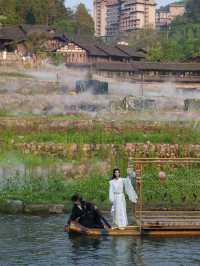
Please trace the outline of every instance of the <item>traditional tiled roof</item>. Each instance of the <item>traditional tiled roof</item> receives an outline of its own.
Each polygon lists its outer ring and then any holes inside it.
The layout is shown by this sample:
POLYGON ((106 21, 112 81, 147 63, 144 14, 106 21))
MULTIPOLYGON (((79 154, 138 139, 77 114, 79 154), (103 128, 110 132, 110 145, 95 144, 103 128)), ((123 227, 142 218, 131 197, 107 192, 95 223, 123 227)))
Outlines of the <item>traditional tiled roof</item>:
POLYGON ((100 50, 97 46, 96 48, 95 42, 94 40, 90 40, 78 38, 73 38, 73 40, 70 40, 80 47, 88 52, 89 55, 94 56, 99 56, 106 57, 107 55, 104 51, 100 50))
POLYGON ((144 62, 133 62, 132 65, 133 69, 144 70, 161 71, 159 70, 168 71, 172 71, 170 72, 176 71, 174 72, 181 71, 179 72, 184 71, 182 72, 189 71, 200 71, 200 64, 188 63, 162 63, 144 62))
POLYGON ((134 49, 126 46, 124 45, 107 45, 109 44, 100 43, 93 39, 89 39, 89 40, 75 37, 77 38, 72 38, 72 42, 79 46, 85 50, 92 56, 100 56, 113 57, 117 57, 121 59, 124 59, 133 58, 133 57, 142 59, 146 57, 145 56, 144 53, 140 52, 138 52, 134 49))
POLYGON ((6 26, 2 26, 0 29, 0 38, 1 40, 18 41, 26 40, 28 36, 34 33, 46 33, 50 38, 61 37, 65 38, 64 37, 63 33, 56 28, 45 25, 34 25, 20 24, 22 25, 6 26))
POLYGON ((125 53, 130 57, 140 58, 144 58, 146 57, 144 53, 140 52, 139 52, 133 48, 130 47, 125 45, 117 45, 116 47, 125 53))
POLYGON ((26 34, 21 30, 19 26, 2 26, 0 29, 0 38, 1 40, 18 41, 25 40, 26 38, 26 34))
POLYGON ((98 70, 103 71, 113 71, 126 72, 145 71, 159 71, 178 72, 200 72, 200 63, 164 63, 144 62, 140 62, 136 61, 138 62, 128 63, 108 63, 110 64, 104 63, 98 63, 93 66, 98 70))
POLYGON ((98 44, 94 45, 104 52, 109 56, 112 56, 124 58, 128 58, 129 56, 124 52, 116 46, 112 45, 101 44, 97 43, 98 44))

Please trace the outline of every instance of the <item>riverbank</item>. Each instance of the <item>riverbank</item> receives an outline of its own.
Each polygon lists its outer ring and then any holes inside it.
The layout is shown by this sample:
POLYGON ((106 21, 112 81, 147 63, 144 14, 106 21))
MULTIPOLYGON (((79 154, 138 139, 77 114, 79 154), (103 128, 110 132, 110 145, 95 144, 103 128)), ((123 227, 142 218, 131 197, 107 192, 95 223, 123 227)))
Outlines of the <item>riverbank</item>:
MULTIPOLYGON (((195 122, 186 123, 176 122, 162 123, 156 123, 133 121, 99 121, 82 118, 72 115, 67 118, 63 117, 22 117, 16 118, 6 117, 0 118, 0 131, 1 135, 0 150, 0 212, 13 212, 12 206, 17 204, 17 212, 24 213, 62 213, 71 208, 70 198, 75 193, 81 193, 86 200, 92 201, 104 210, 109 210, 108 191, 109 178, 113 168, 117 167, 121 169, 122 176, 126 176, 126 170, 129 158, 149 158, 153 157, 162 158, 200 157, 199 134, 199 123, 195 122)), ((154 167, 150 164, 142 172, 143 209, 172 209, 195 210, 199 208, 200 202, 200 185, 197 177, 200 176, 198 165, 164 165, 167 178, 165 183, 161 184, 159 180, 159 164, 154 167)))
MULTIPOLYGON (((162 105, 162 110, 148 110, 140 112, 133 111, 111 110, 110 100, 121 100, 131 92, 118 87, 112 88, 109 95, 92 96, 89 94, 67 95, 69 90, 74 86, 74 81, 80 78, 79 74, 68 84, 69 76, 65 73, 72 74, 64 69, 63 75, 68 80, 60 84, 55 78, 55 71, 52 69, 39 72, 8 73, 4 70, 0 84, 1 101, 0 106, 0 212, 34 214, 54 214, 68 211, 71 207, 70 197, 77 192, 81 193, 85 199, 91 201, 104 210, 109 210, 110 206, 108 199, 108 185, 113 167, 119 167, 123 176, 125 176, 129 158, 151 157, 166 158, 191 157, 200 158, 200 127, 199 112, 193 113, 180 111, 175 104, 173 108, 162 105), (100 103, 105 103, 108 108, 101 113, 96 109, 92 109, 96 103, 97 98, 100 103), (73 109, 76 104, 81 105, 84 111, 80 112, 73 109), (68 107, 72 100, 73 105, 69 111, 68 107)), ((187 209, 194 210, 198 208, 200 202, 199 197, 200 188, 197 178, 200 174, 197 169, 172 167, 166 166, 167 178, 165 184, 161 185, 158 178, 159 166, 155 169, 150 167, 142 174, 143 186, 143 208, 154 209, 187 209)))
POLYGON ((66 208, 64 204, 25 204, 23 201, 19 200, 4 200, 0 202, 0 213, 5 214, 13 214, 11 215, 17 214, 36 215, 53 215, 65 213, 69 212, 69 209, 66 208))
MULTIPOLYGON (((102 210, 107 211, 111 208, 108 198, 109 184, 109 177, 113 168, 107 169, 107 174, 101 175, 97 172, 89 176, 82 176, 76 179, 67 178, 61 175, 50 175, 43 178, 34 176, 16 176, 11 179, 9 177, 7 183, 1 191, 0 200, 0 212, 7 213, 44 214, 58 214, 71 210, 71 205, 70 198, 75 193, 80 193, 85 199, 94 203, 102 210)), ((197 177, 200 176, 200 170, 198 165, 186 165, 175 165, 171 166, 166 164, 163 169, 166 173, 166 181, 160 182, 157 166, 153 167, 150 164, 143 168, 142 181, 142 206, 143 210, 199 210, 200 202, 200 183, 197 177)), ((126 164, 121 161, 122 176, 124 176, 126 164)), ((132 207, 130 202, 129 207, 132 207)))
POLYGON ((0 199, 0 212, 7 213, 44 214, 53 214, 67 212, 71 210, 72 205, 70 201, 71 196, 75 193, 79 193, 86 199, 98 205, 102 210, 108 210, 110 205, 108 201, 108 178, 100 176, 91 176, 87 178, 83 178, 78 180, 70 180, 70 177, 67 181, 64 177, 59 176, 55 177, 49 176, 46 180, 38 178, 39 179, 29 177, 29 181, 20 186, 17 185, 19 180, 15 179, 16 185, 10 183, 10 187, 5 187, 1 194, 0 199))

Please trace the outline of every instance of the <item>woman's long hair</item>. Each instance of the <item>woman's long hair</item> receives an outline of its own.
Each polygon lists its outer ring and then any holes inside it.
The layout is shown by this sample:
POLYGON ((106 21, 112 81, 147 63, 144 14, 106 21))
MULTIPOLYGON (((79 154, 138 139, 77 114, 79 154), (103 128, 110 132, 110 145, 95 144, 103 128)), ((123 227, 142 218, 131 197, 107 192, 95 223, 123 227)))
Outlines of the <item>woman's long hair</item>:
POLYGON ((120 169, 118 168, 114 168, 113 170, 112 179, 115 179, 116 177, 115 172, 118 171, 119 171, 120 174, 120 169))

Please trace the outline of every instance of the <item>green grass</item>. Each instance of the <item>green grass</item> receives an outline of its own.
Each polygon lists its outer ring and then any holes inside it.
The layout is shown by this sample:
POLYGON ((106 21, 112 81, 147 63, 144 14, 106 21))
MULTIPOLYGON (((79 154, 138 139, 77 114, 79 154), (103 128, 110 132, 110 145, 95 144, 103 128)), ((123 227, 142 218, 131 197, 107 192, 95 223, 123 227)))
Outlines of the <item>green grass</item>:
POLYGON ((0 197, 0 201, 4 201, 8 199, 14 199, 21 200, 26 203, 35 203, 33 204, 42 203, 62 203, 69 202, 72 195, 77 192, 81 194, 84 198, 93 202, 100 206, 104 207, 109 205, 108 198, 108 177, 98 176, 94 176, 86 177, 80 180, 70 180, 66 181, 61 177, 49 177, 48 182, 44 180, 40 179, 32 179, 29 183, 22 187, 13 186, 9 186, 3 191, 1 191, 0 197))
MULTIPOLYGON (((40 156, 31 155, 31 157, 27 154, 23 155, 9 152, 8 154, 1 154, 0 157, 1 166, 5 167, 12 167, 12 165, 19 164, 22 162, 26 163, 27 168, 25 176, 16 175, 16 176, 5 177, 4 183, 0 185, 0 202, 9 199, 16 199, 21 200, 26 203, 62 203, 69 202, 72 195, 78 192, 83 195, 84 198, 93 202, 105 209, 110 205, 108 201, 108 181, 114 167, 120 167, 122 175, 125 175, 127 164, 127 158, 122 156, 120 152, 119 152, 118 156, 113 157, 110 163, 110 170, 108 170, 107 174, 102 175, 101 171, 94 168, 93 172, 89 176, 83 175, 83 177, 78 179, 73 179, 69 176, 66 177, 61 170, 60 173, 51 171, 46 177, 34 176, 34 171, 31 171, 32 167, 37 166, 39 163, 41 167, 46 163, 50 163, 51 165, 56 162, 47 157, 46 159, 40 156)), ((89 160, 89 164, 94 164, 98 163, 100 158, 95 157, 89 160)), ((76 167, 76 162, 79 165, 85 162, 74 161, 74 167, 76 167)))
POLYGON ((152 143, 165 143, 174 144, 172 143, 183 144, 188 143, 195 144, 200 143, 200 136, 199 131, 192 128, 186 127, 172 127, 174 128, 166 127, 162 127, 158 130, 153 131, 144 131, 140 129, 133 130, 127 129, 122 130, 122 132, 110 131, 106 131, 102 126, 97 126, 96 128, 86 129, 70 128, 66 129, 66 132, 39 132, 20 132, 20 133, 15 130, 1 130, 0 137, 4 142, 9 143, 14 139, 16 143, 20 143, 25 142, 25 143, 36 142, 43 142, 66 143, 75 143, 79 144, 88 143, 110 143, 114 144, 135 143, 144 143, 148 141, 152 143))
POLYGON ((190 167, 184 166, 180 166, 174 169, 166 166, 165 173, 166 171, 166 181, 162 184, 160 183, 158 175, 158 169, 147 167, 144 172, 143 177, 143 203, 146 209, 148 207, 168 208, 195 208, 200 206, 200 168, 197 166, 190 167))
MULTIPOLYGON (((71 196, 75 193, 79 193, 86 199, 96 204, 101 208, 108 209, 110 205, 108 198, 109 182, 109 177, 112 173, 110 172, 106 175, 102 175, 98 173, 75 180, 71 179, 66 180, 63 176, 54 175, 50 176, 46 179, 31 177, 25 177, 27 178, 21 187, 17 181, 18 177, 14 177, 14 183, 11 178, 10 181, 5 189, 1 191, 0 198, 0 202, 4 202, 8 199, 16 199, 21 200, 26 203, 65 203, 70 201, 71 196)), ((167 167, 165 170, 167 174, 166 182, 164 184, 160 184, 158 176, 158 169, 149 167, 145 169, 142 179, 143 206, 147 209, 149 208, 158 209, 197 209, 200 205, 200 169, 197 167, 190 168, 184 167, 179 167, 175 169, 167 167)))
MULTIPOLYGON (((140 128, 130 129, 127 124, 119 133, 115 129, 107 131, 103 126, 97 126, 93 128, 82 129, 76 128, 71 128, 66 132, 48 132, 34 131, 34 132, 11 130, 1 128, 0 133, 0 140, 5 143, 0 152, 0 165, 7 167, 19 164, 24 164, 28 167, 51 165, 62 162, 66 162, 70 159, 66 155, 60 159, 56 156, 55 157, 30 154, 23 154, 17 151, 11 149, 13 140, 16 143, 21 143, 40 142, 45 143, 49 142, 56 143, 75 143, 79 144, 86 143, 108 143, 113 144, 136 143, 144 143, 148 141, 155 143, 176 143, 180 144, 191 143, 200 143, 200 136, 198 126, 196 130, 190 125, 185 126, 178 124, 173 126, 165 125, 161 125, 155 129, 145 131, 140 128)), ((62 175, 58 176, 53 174, 45 179, 37 178, 33 176, 23 177, 11 177, 8 181, 7 187, 3 189, 0 186, 0 202, 4 202, 7 199, 20 199, 26 203, 64 203, 69 201, 72 194, 78 192, 82 194, 85 199, 92 201, 102 208, 108 208, 109 204, 108 199, 108 182, 111 171, 105 176, 100 173, 94 173, 90 176, 84 176, 78 180, 66 179, 62 175), (27 178, 21 187, 19 185, 18 178, 27 178)), ((163 185, 160 184, 158 176, 158 169, 148 166, 143 173, 143 194, 144 206, 148 208, 197 208, 200 204, 200 171, 198 167, 188 168, 184 168, 180 167, 173 169, 166 166, 167 179, 163 185)), ((124 175, 127 164, 127 155, 119 148, 116 155, 110 154, 113 152, 103 148, 92 155, 94 161, 110 159, 110 168, 119 167, 124 175)), ((87 159, 81 151, 78 151, 76 160, 77 164, 87 159)), ((62 117, 57 118, 62 120, 62 117)))
POLYGON ((9 111, 8 113, 8 111, 4 109, 0 109, 0 117, 4 118, 5 117, 9 117, 7 116, 11 117, 13 115, 11 115, 9 111))
POLYGON ((30 75, 25 73, 17 72, 0 72, 0 76, 8 77, 21 78, 29 78, 33 79, 34 78, 30 75))
POLYGON ((43 166, 54 165, 54 164, 62 162, 59 158, 55 158, 45 155, 40 155, 28 154, 24 154, 16 150, 3 150, 5 151, 0 151, 0 166, 3 167, 12 167, 13 165, 17 165, 22 164, 29 168, 32 167, 39 166, 43 166))
POLYGON ((5 109, 0 109, 0 118, 4 119, 5 118, 7 119, 12 118, 10 119, 16 118, 20 120, 23 119, 28 119, 30 122, 30 119, 33 123, 36 122, 41 122, 41 120, 50 121, 54 120, 59 121, 71 120, 72 121, 84 120, 88 120, 89 117, 85 114, 77 113, 71 113, 63 115, 58 114, 46 115, 36 114, 21 112, 17 112, 8 111, 5 109))

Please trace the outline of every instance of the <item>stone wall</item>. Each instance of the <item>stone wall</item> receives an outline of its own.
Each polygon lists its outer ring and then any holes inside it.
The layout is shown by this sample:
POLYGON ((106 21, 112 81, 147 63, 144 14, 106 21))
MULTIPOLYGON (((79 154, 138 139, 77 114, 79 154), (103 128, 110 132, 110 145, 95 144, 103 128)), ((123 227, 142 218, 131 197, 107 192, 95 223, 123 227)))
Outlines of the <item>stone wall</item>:
POLYGON ((200 158, 200 144, 153 144, 149 142, 144 144, 140 143, 136 144, 132 143, 122 144, 65 144, 43 143, 29 143, 15 144, 15 147, 21 151, 26 154, 30 153, 37 154, 45 154, 57 156, 61 156, 73 158, 76 158, 77 155, 85 157, 91 157, 95 154, 102 154, 104 151, 104 155, 108 157, 112 155, 117 155, 117 153, 121 152, 125 155, 132 157, 145 158, 145 157, 172 158, 178 158, 191 157, 200 158))

